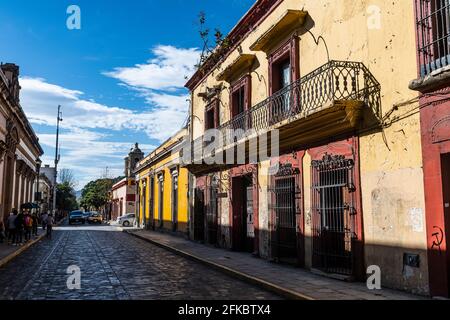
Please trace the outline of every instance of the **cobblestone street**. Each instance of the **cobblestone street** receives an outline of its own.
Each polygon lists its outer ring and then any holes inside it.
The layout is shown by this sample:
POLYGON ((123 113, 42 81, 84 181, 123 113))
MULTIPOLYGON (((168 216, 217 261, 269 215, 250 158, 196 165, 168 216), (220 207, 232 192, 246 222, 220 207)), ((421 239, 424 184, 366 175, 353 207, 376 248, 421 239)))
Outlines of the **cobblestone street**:
POLYGON ((280 299, 276 295, 252 286, 182 257, 176 255, 146 242, 109 227, 78 227, 62 227, 54 231, 53 240, 44 239, 4 267, 0 269, 0 299, 81 299, 85 300, 136 299, 280 299), (72 265, 80 266, 81 272, 81 290, 69 290, 66 285, 68 277, 67 268, 72 265))

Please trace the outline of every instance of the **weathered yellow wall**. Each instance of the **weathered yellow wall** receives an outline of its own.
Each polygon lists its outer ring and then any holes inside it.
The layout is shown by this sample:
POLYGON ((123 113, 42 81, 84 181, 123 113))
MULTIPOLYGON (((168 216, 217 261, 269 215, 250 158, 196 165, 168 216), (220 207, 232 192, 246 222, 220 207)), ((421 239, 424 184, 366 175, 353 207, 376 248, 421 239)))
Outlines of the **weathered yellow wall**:
MULTIPOLYGON (((169 228, 172 221, 172 182, 171 169, 177 167, 180 156, 178 152, 173 152, 166 157, 153 163, 145 169, 139 172, 141 192, 142 194, 142 181, 146 180, 147 203, 145 213, 148 220, 150 217, 149 196, 153 197, 153 217, 155 221, 159 221, 160 186, 158 178, 158 174, 164 172, 164 181, 163 215, 164 226, 169 228), (150 174, 154 175, 154 194, 150 195, 150 174)), ((178 167, 178 211, 177 220, 179 224, 179 231, 186 232, 186 228, 188 221, 188 191, 189 185, 187 169, 178 167)), ((186 134, 186 130, 182 130, 181 132, 170 139, 157 148, 155 152, 146 157, 143 161, 150 159, 178 140, 186 134)), ((141 196, 140 209, 142 213, 143 208, 142 197, 141 196)))
MULTIPOLYGON (((381 267, 383 285, 426 294, 428 280, 424 208, 424 200, 419 116, 416 103, 409 101, 418 95, 407 88, 409 81, 416 77, 416 53, 414 11, 412 0, 285 0, 265 21, 241 43, 242 53, 256 54, 259 66, 251 75, 252 87, 252 106, 268 97, 268 65, 266 53, 249 51, 249 47, 288 9, 308 10, 311 24, 310 30, 316 37, 322 36, 326 41, 331 59, 363 62, 381 84, 381 103, 383 116, 397 104, 402 104, 389 119, 411 112, 406 119, 395 122, 381 132, 360 134, 360 167, 366 266, 376 264, 381 267), (420 268, 416 269, 402 266, 404 252, 420 254, 421 262, 420 268)), ((299 28, 300 44, 300 72, 302 77, 327 62, 326 49, 321 41, 317 46, 309 34, 299 28)), ((213 72, 193 92, 193 112, 195 116, 192 125, 193 137, 197 138, 203 133, 205 103, 197 94, 217 84, 216 76, 239 56, 236 49, 217 70, 213 72)), ((263 164, 260 173, 260 228, 268 228, 266 164, 263 164)), ((307 155, 304 161, 306 232, 310 235, 309 172, 310 160, 307 155)), ((220 119, 222 123, 229 119, 229 84, 223 81, 224 89, 221 93, 220 119)), ((310 254, 310 242, 306 241, 305 253, 310 254)), ((262 240, 261 250, 268 250, 262 240)), ((306 261, 308 267, 310 262, 307 256, 306 261)))

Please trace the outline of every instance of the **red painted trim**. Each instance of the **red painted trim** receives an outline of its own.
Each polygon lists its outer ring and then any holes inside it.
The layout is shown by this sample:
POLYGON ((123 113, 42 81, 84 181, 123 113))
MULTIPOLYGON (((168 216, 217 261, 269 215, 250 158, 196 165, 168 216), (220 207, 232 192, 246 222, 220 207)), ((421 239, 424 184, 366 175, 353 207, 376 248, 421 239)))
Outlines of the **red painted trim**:
POLYGON ((259 242, 260 244, 259 235, 259 194, 258 165, 254 164, 246 164, 239 166, 235 167, 229 170, 229 199, 230 203, 229 208, 229 215, 230 233, 231 247, 233 247, 233 205, 232 192, 233 188, 232 181, 234 177, 239 177, 251 174, 253 175, 253 189, 252 196, 253 194, 254 214, 254 229, 255 233, 254 246, 254 250, 259 256, 259 242))
POLYGON ((204 122, 204 129, 205 131, 209 129, 218 128, 220 124, 219 113, 220 103, 219 99, 215 98, 205 106, 204 117, 205 121, 204 122), (214 116, 214 123, 212 127, 208 128, 208 122, 207 113, 211 111, 212 110, 213 110, 214 116))
POLYGON ((354 276, 360 280, 364 277, 365 272, 364 247, 363 211, 362 202, 360 168, 359 145, 359 136, 354 136, 344 140, 332 142, 326 145, 321 146, 309 149, 308 152, 311 156, 311 160, 320 160, 326 153, 343 155, 347 158, 350 158, 354 160, 354 181, 356 190, 355 191, 356 222, 357 240, 352 250, 354 257, 354 276))
POLYGON ((233 97, 234 93, 244 87, 244 94, 245 98, 244 105, 244 111, 245 111, 251 108, 251 76, 249 75, 245 75, 231 85, 230 90, 230 98, 229 96, 230 104, 230 119, 233 119, 235 111, 235 107, 233 101, 233 97))
MULTIPOLYGON (((446 238, 450 233, 450 221, 445 221, 442 173, 441 154, 450 153, 450 140, 446 140, 445 137, 436 139, 435 128, 440 121, 445 121, 446 117, 450 117, 450 86, 447 86, 442 89, 431 92, 428 96, 422 95, 419 100, 420 111, 422 153, 424 181, 425 207, 427 242, 427 248, 430 295, 436 296, 450 297, 450 254, 447 247, 450 241, 446 238), (437 236, 443 238, 440 246, 436 246, 437 236), (432 94, 440 94, 435 96, 432 94), (441 229, 443 233, 441 236, 441 229)), ((417 73, 418 77, 421 77, 420 71, 422 62, 418 49, 422 40, 416 23, 417 73)), ((415 21, 418 21, 417 13, 420 8, 417 7, 418 2, 414 0, 414 7, 415 21)), ((439 126, 446 126, 441 122, 439 126)), ((450 128, 450 124, 445 125, 450 128)))
MULTIPOLYGON (((300 202, 300 212, 296 213, 297 235, 297 249, 298 265, 302 267, 305 265, 305 226, 304 193, 304 173, 303 160, 306 153, 306 150, 301 150, 290 153, 283 154, 278 157, 271 158, 271 166, 275 165, 278 163, 282 164, 289 163, 295 168, 298 168, 300 172, 298 183, 300 186, 301 197, 300 202)), ((276 216, 272 209, 269 213, 270 224, 269 229, 272 238, 275 236, 273 226, 274 228, 276 216)), ((272 179, 269 183, 269 187, 273 183, 272 179)), ((273 201, 274 199, 270 200, 273 201)))
POLYGON ((112 186, 111 190, 116 190, 124 186, 133 185, 131 186, 136 185, 136 181, 132 178, 124 181, 119 182, 112 186))
POLYGON ((126 197, 126 201, 129 202, 134 202, 136 198, 136 195, 134 194, 127 194, 126 197))
MULTIPOLYGON (((432 296, 439 296, 450 297, 450 254, 448 250, 449 241, 447 238, 450 233, 450 222, 445 219, 441 156, 443 154, 450 153, 450 134, 445 135, 445 127, 448 128, 447 132, 450 132, 450 93, 432 96, 421 96, 420 102, 422 150, 424 177, 425 207, 426 217, 427 243, 429 278, 430 292, 432 296), (437 237, 441 238, 442 242, 438 247, 437 243, 437 237)), ((450 86, 438 92, 449 92, 450 86)))
POLYGON ((274 65, 284 59, 289 57, 291 69, 291 82, 294 82, 300 78, 299 61, 299 39, 297 35, 292 35, 288 40, 281 44, 278 48, 268 55, 269 71, 268 70, 269 78, 269 96, 273 95, 278 90, 274 90, 273 77, 274 73, 273 72, 274 65))
MULTIPOLYGON (((231 44, 224 54, 223 61, 234 51, 245 38, 273 12, 283 0, 258 0, 248 12, 243 17, 228 35, 231 44)), ((192 91, 216 68, 217 64, 208 65, 209 59, 203 64, 204 70, 198 70, 188 81, 185 85, 185 87, 192 91)))
POLYGON ((111 190, 116 190, 122 187, 127 185, 127 181, 124 181, 120 182, 120 183, 113 186, 111 190))

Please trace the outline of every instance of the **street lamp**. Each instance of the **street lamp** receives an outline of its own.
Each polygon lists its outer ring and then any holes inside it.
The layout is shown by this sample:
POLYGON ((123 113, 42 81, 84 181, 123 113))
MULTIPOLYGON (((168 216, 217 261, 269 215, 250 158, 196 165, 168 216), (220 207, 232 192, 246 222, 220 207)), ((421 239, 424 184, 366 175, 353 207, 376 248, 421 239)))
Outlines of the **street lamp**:
POLYGON ((35 161, 36 163, 37 179, 37 183, 35 196, 35 200, 39 205, 39 212, 37 213, 41 213, 40 212, 41 194, 39 188, 40 190, 40 171, 42 163, 41 159, 39 158, 38 157, 35 161))
POLYGON ((60 122, 63 121, 62 116, 61 107, 60 105, 58 106, 57 123, 56 137, 55 152, 55 157, 54 164, 55 162, 54 177, 53 195, 52 212, 55 219, 56 217, 56 205, 57 185, 57 176, 58 164, 60 160, 59 149, 59 132, 60 122))

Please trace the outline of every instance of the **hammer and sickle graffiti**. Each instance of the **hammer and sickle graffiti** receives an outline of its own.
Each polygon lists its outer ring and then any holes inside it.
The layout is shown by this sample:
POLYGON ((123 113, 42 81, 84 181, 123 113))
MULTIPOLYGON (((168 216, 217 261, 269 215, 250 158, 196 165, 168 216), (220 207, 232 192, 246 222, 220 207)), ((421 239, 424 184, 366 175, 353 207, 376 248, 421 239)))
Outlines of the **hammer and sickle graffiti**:
POLYGON ((444 238, 444 234, 443 230, 439 227, 437 226, 433 226, 433 230, 434 229, 438 230, 431 235, 436 238, 433 240, 432 247, 430 248, 434 249, 436 247, 438 248, 439 252, 440 255, 441 253, 441 245, 443 242, 444 238))

